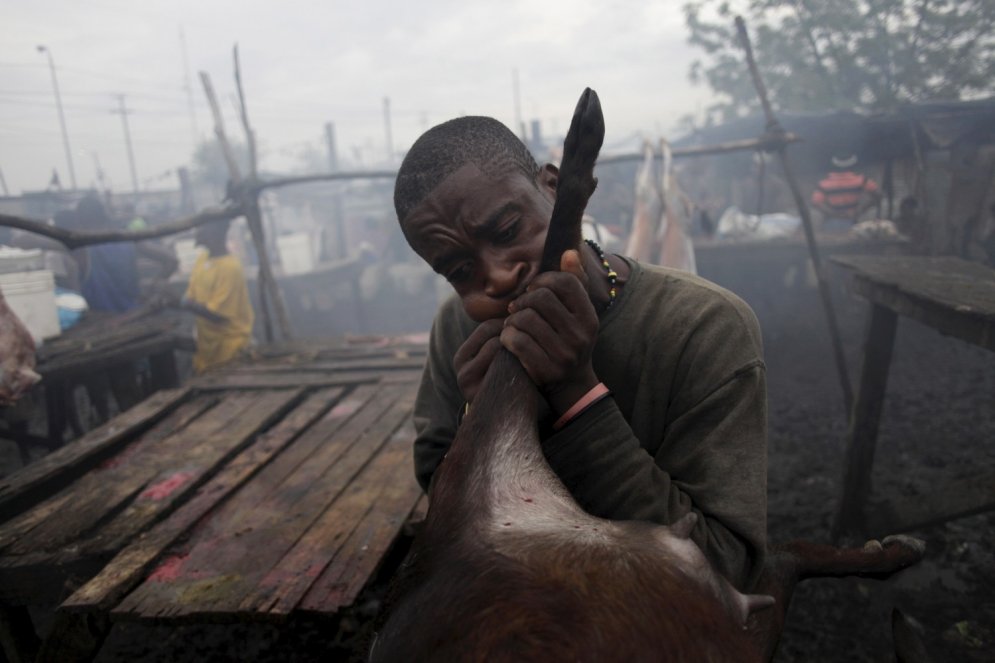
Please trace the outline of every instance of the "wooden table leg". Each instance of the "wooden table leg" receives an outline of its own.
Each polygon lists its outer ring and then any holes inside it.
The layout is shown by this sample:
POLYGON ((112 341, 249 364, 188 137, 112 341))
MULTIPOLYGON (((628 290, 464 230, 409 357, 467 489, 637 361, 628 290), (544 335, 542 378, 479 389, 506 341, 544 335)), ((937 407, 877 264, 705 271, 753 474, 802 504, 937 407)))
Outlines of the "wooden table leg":
POLYGON ((850 534, 863 534, 864 525, 864 508, 871 489, 871 475, 877 438, 897 324, 897 315, 887 308, 872 304, 864 351, 863 364, 857 396, 850 418, 844 468, 842 495, 833 526, 832 539, 837 542, 842 536, 850 534))
POLYGON ((151 381, 153 391, 179 386, 180 381, 175 358, 173 351, 169 350, 150 357, 151 381))
POLYGON ((27 663, 35 660, 40 643, 35 630, 30 614, 25 606, 0 606, 0 639, 6 659, 10 663, 27 663))
MULTIPOLYGON (((64 439, 65 429, 70 417, 72 406, 71 396, 72 386, 65 381, 57 380, 49 382, 43 382, 46 402, 47 422, 47 436, 60 447, 64 439)), ((82 433, 79 431, 75 431, 77 436, 82 433)))

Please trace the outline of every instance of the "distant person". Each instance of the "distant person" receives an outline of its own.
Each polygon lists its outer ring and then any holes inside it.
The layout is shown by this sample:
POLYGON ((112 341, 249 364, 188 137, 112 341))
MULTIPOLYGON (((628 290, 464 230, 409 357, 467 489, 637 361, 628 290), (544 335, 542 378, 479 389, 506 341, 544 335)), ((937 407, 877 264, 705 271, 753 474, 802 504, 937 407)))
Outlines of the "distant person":
POLYGON ((198 226, 194 241, 208 251, 199 256, 192 270, 185 299, 190 310, 203 309, 225 319, 211 320, 202 313, 196 319, 197 347, 193 362, 194 370, 199 374, 230 361, 250 346, 254 317, 243 267, 238 257, 229 253, 226 239, 231 222, 225 221, 198 226))
MULTIPOLYGON (((140 259, 157 265, 159 278, 166 278, 176 270, 178 262, 173 252, 154 243, 144 242, 116 242, 90 246, 77 252, 81 270, 82 293, 91 310, 115 313, 124 313, 138 308, 142 302, 140 259)), ((95 197, 90 196, 80 201, 77 207, 75 224, 80 232, 123 231, 124 227, 109 216, 102 202, 95 197)))
POLYGON ((811 197, 812 205, 823 214, 822 231, 830 233, 844 233, 850 229, 865 211, 877 205, 881 197, 878 185, 874 180, 853 170, 859 160, 854 154, 844 156, 836 156, 832 158, 833 169, 819 182, 811 197))

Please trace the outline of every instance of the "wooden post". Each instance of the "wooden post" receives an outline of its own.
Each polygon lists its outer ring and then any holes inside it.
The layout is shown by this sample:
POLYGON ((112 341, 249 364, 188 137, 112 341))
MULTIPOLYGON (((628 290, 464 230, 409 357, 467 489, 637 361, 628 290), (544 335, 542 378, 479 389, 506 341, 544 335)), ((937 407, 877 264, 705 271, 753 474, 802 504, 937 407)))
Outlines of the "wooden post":
POLYGON ((864 508, 871 489, 871 475, 880 420, 897 325, 897 314, 882 305, 871 304, 871 314, 864 349, 863 365, 857 399, 849 425, 842 493, 831 536, 835 542, 845 534, 862 532, 864 525, 864 508))
MULTIPOLYGON (((258 179, 256 140, 248 116, 241 75, 238 44, 233 49, 234 74, 239 100, 241 120, 245 134, 248 148, 250 176, 249 186, 242 192, 246 216, 260 260, 260 290, 264 288, 268 291, 269 301, 276 316, 282 339, 288 341, 292 339, 292 333, 285 306, 269 261, 259 200, 259 190, 255 187, 258 179)), ((269 311, 264 308, 264 314, 269 315, 269 311)))
MULTIPOLYGON (((274 340, 273 326, 269 313, 269 304, 279 312, 282 308, 282 302, 271 269, 262 229, 261 217, 254 187, 247 191, 233 151, 224 130, 223 120, 209 75, 200 71, 200 76, 205 93, 215 121, 215 133, 227 164, 236 200, 247 220, 259 265, 258 279, 259 293, 266 340, 270 342, 274 340)), ((289 340, 289 324, 281 330, 289 340)), ((285 311, 280 323, 282 328, 285 321, 285 311)))
MULTIPOLYGON (((774 149, 779 157, 785 177, 801 217, 811 260, 813 265, 830 333, 846 414, 850 414, 853 401, 852 388, 846 364, 834 309, 823 264, 819 252, 809 208, 788 161, 783 141, 774 149)), ((762 105, 767 122, 767 134, 785 133, 773 113, 764 83, 761 78, 754 59, 751 45, 743 19, 737 16, 735 22, 741 44, 744 50, 752 79, 762 105)))

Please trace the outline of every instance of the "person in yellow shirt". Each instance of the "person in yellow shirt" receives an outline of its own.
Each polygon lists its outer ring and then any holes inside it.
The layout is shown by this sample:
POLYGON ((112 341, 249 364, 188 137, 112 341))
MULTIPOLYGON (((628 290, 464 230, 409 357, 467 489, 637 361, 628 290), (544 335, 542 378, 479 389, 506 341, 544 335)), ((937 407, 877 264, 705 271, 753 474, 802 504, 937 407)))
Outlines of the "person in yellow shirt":
POLYGON ((207 224, 197 227, 195 242, 206 249, 198 258, 193 268, 184 300, 190 309, 205 309, 216 317, 198 315, 196 321, 197 346, 193 361, 194 370, 199 374, 230 361, 250 346, 254 315, 242 264, 236 256, 229 254, 226 241, 230 223, 226 221, 207 224))

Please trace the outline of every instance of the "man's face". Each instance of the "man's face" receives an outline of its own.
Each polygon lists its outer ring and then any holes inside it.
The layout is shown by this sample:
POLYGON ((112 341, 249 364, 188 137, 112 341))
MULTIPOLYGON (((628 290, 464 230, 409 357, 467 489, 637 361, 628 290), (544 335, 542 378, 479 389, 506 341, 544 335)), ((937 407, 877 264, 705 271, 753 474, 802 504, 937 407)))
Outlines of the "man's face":
POLYGON ((497 178, 486 175, 475 165, 468 163, 450 175, 425 198, 401 223, 405 235, 415 252, 453 285, 468 315, 477 322, 508 315, 507 305, 524 292, 526 286, 537 274, 555 196, 557 170, 547 165, 534 183, 517 171, 497 178))

